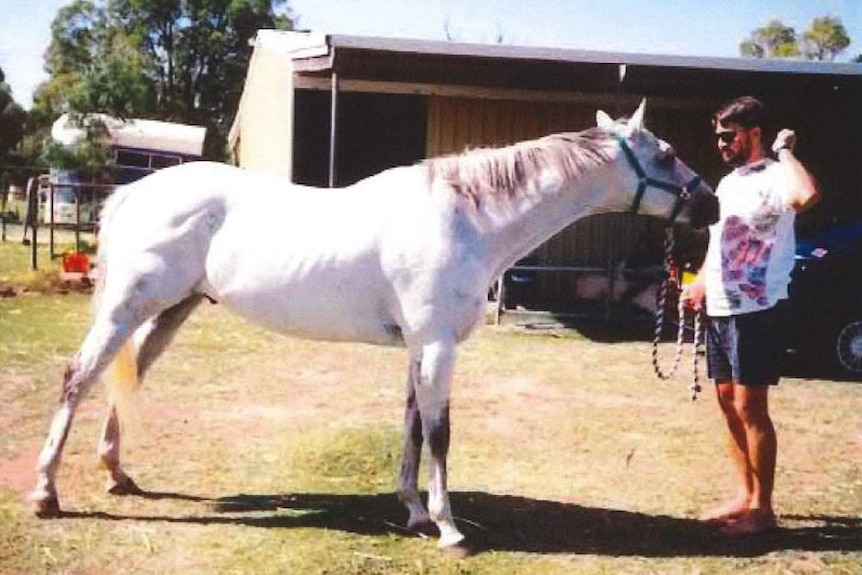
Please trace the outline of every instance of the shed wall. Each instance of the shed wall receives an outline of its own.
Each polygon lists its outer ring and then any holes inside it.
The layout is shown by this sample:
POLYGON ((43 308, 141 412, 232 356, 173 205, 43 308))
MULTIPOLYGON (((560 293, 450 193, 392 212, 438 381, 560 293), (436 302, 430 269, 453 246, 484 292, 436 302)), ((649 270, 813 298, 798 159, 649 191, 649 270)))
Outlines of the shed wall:
POLYGON ((294 98, 292 61, 287 55, 265 45, 256 50, 249 68, 240 109, 238 113, 239 133, 234 152, 239 165, 254 170, 281 174, 289 177, 292 172, 293 124, 294 98))

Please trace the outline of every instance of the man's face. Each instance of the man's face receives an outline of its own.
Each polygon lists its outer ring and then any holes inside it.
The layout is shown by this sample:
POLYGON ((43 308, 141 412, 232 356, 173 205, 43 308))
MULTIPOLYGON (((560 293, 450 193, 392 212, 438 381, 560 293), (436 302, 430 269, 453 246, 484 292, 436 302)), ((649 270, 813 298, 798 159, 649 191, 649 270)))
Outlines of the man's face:
POLYGON ((730 123, 726 124, 718 123, 715 128, 715 132, 718 149, 724 162, 731 166, 738 167, 748 163, 752 155, 754 146, 752 139, 752 132, 759 129, 755 128, 748 130, 744 129, 735 123, 730 123))

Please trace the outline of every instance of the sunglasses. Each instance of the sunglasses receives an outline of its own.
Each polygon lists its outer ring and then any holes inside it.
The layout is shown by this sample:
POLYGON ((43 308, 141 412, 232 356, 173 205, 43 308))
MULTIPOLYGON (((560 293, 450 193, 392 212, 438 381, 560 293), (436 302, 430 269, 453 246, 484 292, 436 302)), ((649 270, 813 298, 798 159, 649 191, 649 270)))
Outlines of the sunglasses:
POLYGON ((744 132, 746 130, 732 130, 719 132, 715 134, 718 140, 725 144, 730 144, 734 142, 737 136, 740 132, 744 132))

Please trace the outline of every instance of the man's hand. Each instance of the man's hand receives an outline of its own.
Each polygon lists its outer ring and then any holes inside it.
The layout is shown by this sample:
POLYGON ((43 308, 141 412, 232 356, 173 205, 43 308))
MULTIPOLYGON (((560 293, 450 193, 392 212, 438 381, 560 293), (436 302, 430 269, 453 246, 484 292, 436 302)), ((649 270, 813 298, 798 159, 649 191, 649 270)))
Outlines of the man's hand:
POLYGON ((789 129, 782 129, 777 135, 771 149, 776 154, 782 149, 787 149, 792 151, 794 149, 796 142, 796 135, 794 131, 789 129))
POLYGON ((705 286, 702 280, 698 279, 693 282, 683 286, 679 296, 685 306, 694 310, 695 311, 700 311, 703 307, 705 295, 705 286))

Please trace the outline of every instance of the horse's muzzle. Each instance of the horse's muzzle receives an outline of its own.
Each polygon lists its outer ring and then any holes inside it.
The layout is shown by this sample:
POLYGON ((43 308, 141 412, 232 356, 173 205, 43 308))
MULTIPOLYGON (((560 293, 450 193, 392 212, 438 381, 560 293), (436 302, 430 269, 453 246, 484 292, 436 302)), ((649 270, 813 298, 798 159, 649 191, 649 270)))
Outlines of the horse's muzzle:
POLYGON ((718 221, 719 217, 719 202, 711 187, 706 184, 701 182, 696 189, 690 192, 690 196, 688 208, 689 221, 691 226, 696 229, 701 229, 718 221))

